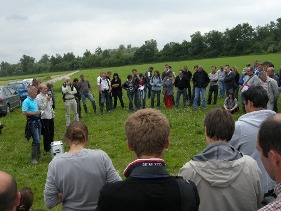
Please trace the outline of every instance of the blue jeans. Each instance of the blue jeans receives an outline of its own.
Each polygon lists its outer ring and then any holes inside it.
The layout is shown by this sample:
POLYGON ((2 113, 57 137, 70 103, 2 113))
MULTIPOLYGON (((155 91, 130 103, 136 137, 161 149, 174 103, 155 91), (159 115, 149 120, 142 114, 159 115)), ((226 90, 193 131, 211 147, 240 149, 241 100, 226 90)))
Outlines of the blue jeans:
POLYGON ((93 95, 90 93, 81 93, 81 97, 83 105, 84 106, 86 106, 86 98, 88 98, 91 102, 93 107, 95 107, 95 101, 93 95))
POLYGON ((201 92, 202 102, 202 109, 206 109, 206 88, 203 88, 195 87, 195 95, 193 103, 193 109, 196 110, 198 104, 197 103, 198 100, 200 96, 200 92, 201 92))
POLYGON ((220 96, 222 98, 224 98, 225 94, 225 86, 224 81, 219 81, 220 96))
POLYGON ((182 90, 177 89, 176 101, 175 104, 178 109, 180 98, 180 96, 183 95, 183 105, 184 109, 186 106, 187 96, 187 92, 186 88, 182 90))
POLYGON ((102 93, 101 91, 100 106, 100 111, 103 112, 104 102, 106 102, 106 110, 109 110, 110 108, 110 93, 107 91, 103 91, 102 93))
POLYGON ((137 93, 137 109, 138 109, 142 108, 140 107, 145 108, 146 102, 146 90, 139 90, 138 88, 137 93))
POLYGON ((33 140, 32 145, 33 146, 39 146, 40 142, 41 132, 41 123, 40 119, 36 120, 32 120, 29 124, 31 125, 29 125, 32 135, 33 140))
POLYGON ((156 94, 157 96, 157 108, 161 107, 160 106, 160 98, 161 90, 157 91, 151 90, 151 107, 154 108, 154 99, 156 94))
POLYGON ((135 94, 135 92, 127 92, 127 96, 129 101, 129 110, 132 111, 133 109, 133 102, 135 94))

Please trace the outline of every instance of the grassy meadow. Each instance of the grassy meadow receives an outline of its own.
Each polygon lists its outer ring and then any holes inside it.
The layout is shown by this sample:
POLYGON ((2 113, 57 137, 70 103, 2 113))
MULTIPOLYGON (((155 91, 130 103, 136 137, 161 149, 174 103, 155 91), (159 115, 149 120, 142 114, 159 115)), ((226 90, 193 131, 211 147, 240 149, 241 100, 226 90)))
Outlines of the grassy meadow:
MULTIPOLYGON (((0 136, 0 170, 5 171, 15 176, 18 183, 18 188, 32 187, 35 197, 33 208, 37 208, 46 209, 44 205, 43 194, 48 165, 51 160, 51 154, 42 153, 42 157, 37 165, 31 165, 31 142, 28 142, 24 137, 25 118, 21 113, 21 109, 17 109, 4 117, 0 118, 0 121, 5 125, 0 136)), ((206 145, 205 140, 203 123, 206 112, 223 105, 223 99, 218 98, 218 105, 207 105, 206 111, 199 109, 193 112, 191 107, 167 110, 162 103, 160 110, 166 115, 170 122, 171 128, 170 138, 171 142, 170 148, 166 152, 164 159, 166 160, 167 168, 171 174, 176 175, 180 167, 185 163, 190 160, 192 156, 204 149, 206 145)), ((102 116, 97 108, 97 114, 94 114, 89 102, 87 101, 89 113, 87 116, 82 109, 82 121, 88 126, 90 135, 90 141, 87 148, 96 149, 101 149, 108 153, 112 160, 115 167, 123 178, 123 171, 129 162, 131 162, 135 159, 133 155, 126 147, 126 140, 124 130, 124 122, 131 113, 126 109, 122 109, 119 102, 115 111, 105 112, 102 116)), ((221 58, 188 61, 172 62, 165 62, 172 66, 173 71, 177 73, 184 66, 188 66, 192 73, 194 64, 201 64, 206 71, 210 72, 212 64, 217 66, 228 64, 231 66, 237 66, 240 72, 247 62, 252 64, 257 59, 261 61, 268 60, 273 61, 277 70, 281 65, 280 54, 269 54, 267 55, 261 55, 221 58)), ((131 73, 131 69, 135 68, 140 72, 144 73, 149 66, 153 66, 155 70, 163 71, 164 63, 137 65, 100 69, 93 69, 83 70, 71 76, 71 80, 83 73, 90 82, 96 102, 98 103, 98 93, 96 85, 96 80, 101 70, 105 71, 118 72, 122 81, 126 81, 126 76, 131 73)), ((62 99, 61 88, 62 81, 54 82, 54 88, 56 96, 55 123, 55 140, 62 140, 65 130, 65 111, 62 99)), ((44 81, 59 75, 67 74, 69 72, 62 72, 58 73, 49 73, 38 75, 20 76, 5 78, 0 78, 0 83, 4 84, 9 80, 20 80, 24 78, 30 78, 37 77, 41 80, 44 81)), ((123 91, 123 98, 126 108, 128 107, 128 101, 125 91, 123 91)), ((240 109, 239 113, 234 115, 235 121, 242 114, 240 109)), ((150 107, 150 99, 147 99, 147 107, 150 107)), ((60 205, 52 210, 61 210, 60 205)), ((66 151, 68 147, 64 146, 66 151)), ((43 149, 42 143, 41 150, 43 149)))

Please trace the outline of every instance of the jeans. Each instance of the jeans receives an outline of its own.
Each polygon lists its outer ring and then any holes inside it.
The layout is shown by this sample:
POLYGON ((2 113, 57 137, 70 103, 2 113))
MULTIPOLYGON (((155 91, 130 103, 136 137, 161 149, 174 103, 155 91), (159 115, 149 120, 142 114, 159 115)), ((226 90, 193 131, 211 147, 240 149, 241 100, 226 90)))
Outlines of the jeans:
POLYGON ((196 110, 198 104, 197 103, 198 100, 200 96, 200 92, 201 92, 202 102, 202 109, 206 109, 206 88, 203 88, 195 87, 195 95, 193 103, 193 109, 196 110))
POLYGON ((103 91, 99 94, 101 94, 100 97, 101 95, 100 100, 100 111, 103 112, 104 102, 106 102, 106 110, 108 111, 110 108, 110 93, 107 91, 103 91))
POLYGON ((133 109, 133 104, 135 93, 136 92, 127 92, 127 96, 129 101, 129 110, 132 111, 133 109))
POLYGON ((156 94, 157 96, 157 108, 161 107, 160 106, 160 98, 161 90, 156 91, 152 90, 151 91, 151 108, 154 108, 154 99, 156 94))
POLYGON ((220 96, 222 98, 224 98, 225 94, 225 90, 226 92, 225 87, 224 81, 219 81, 220 96))
POLYGON ((187 91, 185 87, 184 89, 180 90, 181 89, 177 89, 176 101, 175 104, 178 109, 180 98, 180 96, 183 95, 183 107, 186 108, 187 95, 187 91))
POLYGON ((145 108, 146 102, 146 90, 139 90, 138 88, 137 93, 137 109, 138 109, 142 108, 140 107, 145 108))
POLYGON ((215 105, 217 103, 218 89, 218 85, 214 85, 209 87, 208 100, 208 104, 211 104, 212 99, 212 95, 214 92, 214 101, 213 101, 215 105))
POLYGON ((32 120, 29 124, 31 125, 29 125, 32 135, 33 140, 32 145, 33 146, 39 146, 40 144, 41 131, 41 127, 42 127, 40 119, 36 120, 32 120))
POLYGON ((83 105, 84 106, 86 106, 86 98, 88 98, 91 102, 94 109, 96 107, 94 98, 92 94, 90 93, 81 93, 81 97, 83 105))

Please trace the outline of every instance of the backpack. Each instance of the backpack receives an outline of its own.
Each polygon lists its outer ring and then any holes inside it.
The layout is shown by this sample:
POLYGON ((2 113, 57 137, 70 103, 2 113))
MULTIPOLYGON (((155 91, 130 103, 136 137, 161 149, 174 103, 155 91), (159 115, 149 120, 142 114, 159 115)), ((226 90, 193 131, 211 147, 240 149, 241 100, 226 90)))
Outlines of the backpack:
MULTIPOLYGON (((110 79, 106 78, 107 84, 108 82, 108 87, 110 88, 109 80, 110 79)), ((102 78, 100 78, 100 86, 101 84, 102 78)))

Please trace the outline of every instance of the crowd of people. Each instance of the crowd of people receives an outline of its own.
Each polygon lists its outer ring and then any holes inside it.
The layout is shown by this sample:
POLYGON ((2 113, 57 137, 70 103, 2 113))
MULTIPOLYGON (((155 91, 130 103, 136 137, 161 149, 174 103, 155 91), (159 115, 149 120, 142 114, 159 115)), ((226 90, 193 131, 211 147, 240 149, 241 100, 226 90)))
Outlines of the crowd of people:
MULTIPOLYGON (((103 113, 105 103, 106 111, 116 108, 118 99, 122 108, 126 108, 123 100, 122 89, 126 91, 128 102, 128 109, 131 111, 146 108, 147 104, 147 99, 150 99, 150 107, 154 109, 156 97, 156 108, 160 108, 163 101, 165 108, 180 107, 180 100, 182 97, 182 107, 186 108, 188 104, 195 111, 200 104, 204 111, 207 105, 213 104, 216 105, 219 97, 224 99, 224 103, 222 107, 232 113, 238 111, 240 107, 246 114, 244 100, 241 94, 250 87, 254 85, 260 85, 267 91, 269 98, 267 108, 277 112, 277 101, 279 96, 280 84, 279 75, 274 70, 274 66, 272 62, 266 61, 261 64, 259 61, 255 61, 253 66, 247 63, 240 76, 240 74, 236 66, 231 67, 228 65, 221 66, 217 71, 217 66, 212 66, 209 74, 201 65, 195 65, 193 75, 186 65, 178 71, 178 75, 172 71, 172 66, 166 65, 162 73, 150 66, 147 71, 143 73, 138 73, 137 69, 132 69, 132 74, 127 75, 126 81, 122 83, 118 73, 114 73, 111 80, 111 71, 101 72, 97 79, 97 85, 99 93, 98 101, 99 101, 100 112, 103 113), (241 100, 239 104, 239 96, 241 100)), ((92 104, 96 114, 96 104, 92 93, 90 84, 88 80, 84 79, 84 75, 81 75, 79 83, 77 78, 73 79, 73 83, 77 82, 75 89, 77 93, 75 96, 68 93, 70 99, 75 98, 77 105, 80 105, 80 98, 82 100, 86 115, 88 112, 85 99, 88 97, 92 104)), ((81 107, 79 111, 79 118, 81 118, 81 107)))
MULTIPOLYGON (((246 66, 240 77, 236 67, 223 66, 217 71, 214 65, 209 74, 199 65, 194 67, 194 74, 185 66, 176 77, 168 64, 162 74, 151 67, 143 74, 134 69, 125 82, 121 82, 118 73, 114 73, 112 81, 110 72, 101 72, 97 79, 100 112, 107 110, 116 108, 118 98, 122 108, 125 107, 122 97, 122 89, 126 90, 129 101, 129 111, 138 110, 129 116, 125 123, 125 127, 128 149, 132 151, 136 158, 124 171, 125 180, 122 181, 109 156, 102 150, 87 149, 89 138, 87 126, 81 120, 81 98, 85 113, 88 113, 86 98, 91 102, 95 114, 97 111, 96 104, 89 81, 81 74, 79 80, 66 77, 62 87, 62 91, 66 114, 66 129, 64 140, 69 147, 69 151, 53 158, 49 165, 44 192, 45 205, 50 209, 61 203, 63 210, 200 210, 281 210, 280 186, 281 174, 281 143, 278 139, 281 128, 281 115, 277 114, 278 84, 278 77, 271 62, 260 64, 257 60, 254 67, 246 66), (207 147, 200 153, 195 156, 179 170, 178 176, 170 176, 165 167, 164 155, 170 144, 170 125, 165 115, 158 109, 154 109, 154 99, 156 94, 156 107, 160 108, 161 87, 165 106, 179 108, 180 97, 183 96, 183 109, 189 104, 195 111, 200 104, 204 110, 209 103, 217 104, 217 97, 225 98, 223 107, 212 110, 207 113, 204 124, 207 147), (235 122, 231 114, 237 111, 239 107, 238 100, 239 96, 244 114, 235 122), (151 98, 151 108, 146 108, 146 98, 151 98), (70 109, 74 112, 74 121, 70 120, 70 109), (177 89, 175 101, 173 95, 173 87, 177 89), (206 102, 206 90, 209 85, 208 99, 206 102)), ((26 124, 26 138, 32 138, 31 155, 31 162, 36 165, 41 155, 40 148, 40 137, 43 133, 44 151, 49 152, 54 136, 54 115, 55 101, 51 86, 43 83, 36 85, 36 79, 28 91, 29 97, 22 103, 22 110, 27 119, 26 124)), ((28 188, 18 191, 15 178, 5 172, 0 172, 0 210, 27 210, 32 206, 33 198, 32 190, 28 188)))

